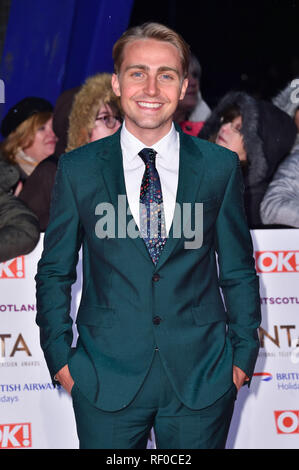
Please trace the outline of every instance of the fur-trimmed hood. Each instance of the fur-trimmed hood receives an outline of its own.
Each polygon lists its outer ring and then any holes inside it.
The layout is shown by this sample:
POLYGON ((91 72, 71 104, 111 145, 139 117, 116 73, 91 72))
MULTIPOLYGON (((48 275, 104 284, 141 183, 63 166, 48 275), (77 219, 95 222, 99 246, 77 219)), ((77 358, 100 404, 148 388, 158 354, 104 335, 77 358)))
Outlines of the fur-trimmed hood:
POLYGON ((235 104, 239 107, 242 118, 242 132, 248 163, 245 174, 245 185, 249 187, 270 181, 278 165, 289 152, 296 138, 296 127, 293 121, 287 114, 272 103, 256 99, 244 92, 238 91, 232 91, 225 95, 214 110, 202 129, 199 134, 200 138, 211 140, 215 140, 217 134, 221 126, 221 118, 225 110, 235 104))
POLYGON ((89 142, 89 136, 94 126, 95 121, 99 108, 104 104, 108 104, 113 107, 114 110, 117 111, 119 116, 122 116, 119 98, 113 92, 111 84, 111 74, 105 73, 99 73, 87 79, 75 97, 69 118, 68 143, 66 151, 69 151, 74 149, 89 142))

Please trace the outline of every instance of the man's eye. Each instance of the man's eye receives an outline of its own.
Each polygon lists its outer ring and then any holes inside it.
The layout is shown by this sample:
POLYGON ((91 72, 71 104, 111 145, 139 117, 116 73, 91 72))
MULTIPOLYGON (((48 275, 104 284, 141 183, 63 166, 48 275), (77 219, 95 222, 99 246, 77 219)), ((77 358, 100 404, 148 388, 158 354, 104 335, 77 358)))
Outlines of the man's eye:
POLYGON ((165 80, 165 81, 172 80, 173 78, 173 76, 169 74, 161 74, 160 79, 165 80))
POLYGON ((136 71, 132 73, 132 76, 136 78, 142 78, 143 76, 143 72, 140 72, 136 71))

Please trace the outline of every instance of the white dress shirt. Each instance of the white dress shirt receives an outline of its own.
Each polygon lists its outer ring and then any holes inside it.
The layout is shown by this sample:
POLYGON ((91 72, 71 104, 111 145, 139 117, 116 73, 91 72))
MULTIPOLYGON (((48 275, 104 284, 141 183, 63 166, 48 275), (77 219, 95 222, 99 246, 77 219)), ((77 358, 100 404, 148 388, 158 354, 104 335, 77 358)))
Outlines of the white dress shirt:
MULTIPOLYGON (((173 123, 171 129, 167 135, 150 147, 154 149, 157 153, 156 158, 156 168, 159 174, 161 184, 165 217, 166 231, 168 235, 171 226, 175 208, 178 181, 179 167, 179 134, 176 130, 173 123)), ((140 189, 143 176, 145 169, 145 165, 138 153, 144 148, 149 148, 126 129, 124 121, 121 131, 120 140, 123 158, 124 175, 128 202, 131 212, 136 224, 139 229, 139 207, 140 189)))

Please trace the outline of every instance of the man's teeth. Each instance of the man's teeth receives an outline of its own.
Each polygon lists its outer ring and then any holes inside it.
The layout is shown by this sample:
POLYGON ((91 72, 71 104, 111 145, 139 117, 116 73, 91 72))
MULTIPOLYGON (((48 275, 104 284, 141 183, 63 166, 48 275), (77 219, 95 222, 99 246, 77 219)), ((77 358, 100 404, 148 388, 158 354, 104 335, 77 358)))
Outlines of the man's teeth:
POLYGON ((162 106, 162 104, 160 103, 156 103, 142 102, 138 102, 139 105, 143 107, 152 108, 158 108, 162 106))

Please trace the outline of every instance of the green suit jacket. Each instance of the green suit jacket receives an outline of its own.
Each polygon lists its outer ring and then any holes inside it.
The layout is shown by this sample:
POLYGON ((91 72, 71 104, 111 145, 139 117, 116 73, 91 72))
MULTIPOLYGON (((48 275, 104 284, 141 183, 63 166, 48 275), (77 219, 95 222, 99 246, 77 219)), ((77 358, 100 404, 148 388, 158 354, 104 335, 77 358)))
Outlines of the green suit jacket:
MULTIPOLYGON (((61 157, 53 190, 50 222, 44 238, 44 249, 37 271, 37 323, 40 327, 41 344, 52 378, 64 364, 69 364, 71 374, 82 393, 97 407, 106 411, 115 411, 125 407, 131 402, 142 384, 151 365, 155 347, 158 347, 163 365, 177 395, 184 404, 193 409, 203 408, 213 403, 232 386, 232 364, 239 366, 250 377, 253 372, 259 345, 257 330, 260 323, 260 298, 250 236, 243 207, 242 180, 238 157, 226 149, 180 132, 180 159, 177 198, 178 207, 182 208, 183 203, 189 203, 190 220, 194 224, 196 203, 203 203, 203 216, 201 247, 187 249, 185 243, 190 237, 185 231, 187 217, 176 217, 157 265, 153 264, 142 237, 124 236, 126 225, 136 227, 129 210, 124 221, 118 209, 118 196, 126 194, 120 143, 120 131, 112 136, 84 146, 61 157), (76 348, 72 348, 72 321, 70 317, 71 286, 76 279, 76 266, 81 245, 83 260, 83 281, 82 296, 76 320, 79 336, 76 348), (115 237, 111 230, 105 238, 99 237, 97 228, 103 217, 99 212, 99 204, 111 203, 115 209, 115 237)), ((125 210, 129 205, 125 197, 125 210)))

